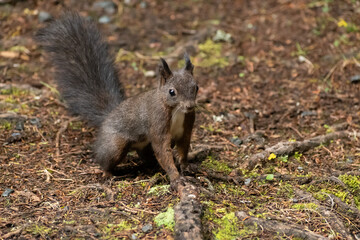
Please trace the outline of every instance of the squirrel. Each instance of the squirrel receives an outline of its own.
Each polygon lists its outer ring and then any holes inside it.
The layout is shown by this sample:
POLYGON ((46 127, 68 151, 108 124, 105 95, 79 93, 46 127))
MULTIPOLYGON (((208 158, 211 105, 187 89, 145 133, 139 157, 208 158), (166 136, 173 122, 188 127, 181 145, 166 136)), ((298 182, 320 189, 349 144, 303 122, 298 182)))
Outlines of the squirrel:
POLYGON ((109 55, 107 43, 102 39, 101 35, 94 22, 85 19, 75 12, 66 12, 61 18, 52 22, 47 26, 36 33, 35 40, 49 53, 51 62, 55 69, 55 80, 70 113, 78 116, 99 130, 93 147, 96 161, 107 174, 113 175, 116 171, 116 166, 124 161, 128 152, 136 150, 139 156, 145 159, 151 155, 155 155, 156 159, 168 176, 173 187, 184 179, 177 169, 172 152, 172 146, 176 146, 181 172, 185 171, 188 165, 187 157, 195 118, 196 97, 198 90, 198 86, 193 76, 194 66, 185 52, 185 67, 176 71, 171 71, 166 61, 161 57, 158 69, 159 75, 159 84, 157 88, 126 99, 123 86, 118 79, 118 72, 115 67, 113 58, 109 55))

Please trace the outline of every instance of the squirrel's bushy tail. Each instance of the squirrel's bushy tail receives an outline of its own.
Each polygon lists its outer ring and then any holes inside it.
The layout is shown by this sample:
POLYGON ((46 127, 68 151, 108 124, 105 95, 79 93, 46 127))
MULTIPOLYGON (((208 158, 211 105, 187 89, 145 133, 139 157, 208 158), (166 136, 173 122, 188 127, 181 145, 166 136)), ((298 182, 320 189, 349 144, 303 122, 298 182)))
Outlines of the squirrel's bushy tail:
POLYGON ((103 41, 99 32, 94 23, 86 20, 73 12, 66 12, 60 19, 53 22, 48 26, 38 31, 35 38, 46 51, 50 53, 51 60, 56 69, 55 78, 62 96, 66 102, 71 113, 79 115, 93 125, 98 126, 102 123, 106 115, 120 103, 125 97, 122 87, 118 80, 117 71, 114 66, 113 58, 109 56, 107 44, 103 41))

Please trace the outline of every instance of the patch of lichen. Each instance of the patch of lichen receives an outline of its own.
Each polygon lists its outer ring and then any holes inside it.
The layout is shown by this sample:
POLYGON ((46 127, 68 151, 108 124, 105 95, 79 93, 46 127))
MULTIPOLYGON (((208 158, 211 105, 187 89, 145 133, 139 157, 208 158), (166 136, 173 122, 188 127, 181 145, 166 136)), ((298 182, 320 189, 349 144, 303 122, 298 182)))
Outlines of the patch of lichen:
POLYGON ((222 172, 226 174, 229 174, 232 170, 225 162, 216 160, 212 156, 208 156, 206 160, 201 163, 202 167, 219 172, 222 172))

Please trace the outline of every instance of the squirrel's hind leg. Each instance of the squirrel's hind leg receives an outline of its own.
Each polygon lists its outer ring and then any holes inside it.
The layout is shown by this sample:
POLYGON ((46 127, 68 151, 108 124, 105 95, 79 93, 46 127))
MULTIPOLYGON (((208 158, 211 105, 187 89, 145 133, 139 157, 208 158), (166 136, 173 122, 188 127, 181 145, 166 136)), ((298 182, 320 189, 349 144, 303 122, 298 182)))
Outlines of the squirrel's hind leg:
POLYGON ((112 175, 116 175, 116 170, 117 170, 116 166, 120 163, 125 160, 127 154, 130 148, 129 141, 121 137, 122 136, 114 135, 110 136, 105 134, 103 134, 107 136, 102 137, 101 132, 100 135, 97 139, 95 145, 95 150, 96 160, 100 165, 103 170, 107 173, 112 175))

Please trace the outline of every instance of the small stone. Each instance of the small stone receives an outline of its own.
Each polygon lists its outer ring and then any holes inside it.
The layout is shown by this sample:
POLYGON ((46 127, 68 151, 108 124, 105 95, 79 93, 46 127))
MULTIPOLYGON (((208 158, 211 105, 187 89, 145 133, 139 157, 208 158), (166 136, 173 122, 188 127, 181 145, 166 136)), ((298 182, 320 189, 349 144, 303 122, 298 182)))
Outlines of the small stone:
POLYGON ((317 112, 313 111, 303 111, 300 116, 302 117, 311 116, 317 116, 317 112))
POLYGON ((144 1, 143 1, 140 3, 140 7, 144 9, 147 7, 147 3, 144 1))
POLYGON ((242 140, 237 137, 232 137, 230 140, 231 142, 237 146, 239 146, 244 142, 242 140))
POLYGON ((22 136, 20 133, 16 132, 12 133, 10 137, 6 140, 7 143, 11 143, 21 140, 22 136))
POLYGON ((303 167, 299 166, 297 169, 300 171, 303 171, 303 167))
POLYGON ((46 22, 52 19, 52 15, 50 13, 42 11, 40 11, 38 15, 38 18, 39 22, 46 22))
POLYGON ((137 240, 138 239, 135 233, 131 235, 131 239, 133 240, 137 240))
POLYGON ((144 74, 145 77, 155 77, 156 74, 155 71, 149 70, 151 71, 146 71, 144 74))
POLYGON ((114 2, 110 1, 102 1, 94 3, 93 7, 95 8, 99 8, 104 9, 107 14, 114 14, 116 11, 117 6, 114 2))
POLYGON ((360 75, 355 75, 350 78, 351 83, 359 83, 360 81, 360 75))
POLYGON ((222 30, 218 29, 220 30, 217 30, 215 36, 213 37, 213 41, 217 42, 220 41, 230 42, 232 37, 231 34, 227 33, 222 30))
POLYGON ((246 178, 248 179, 245 179, 244 183, 246 186, 250 185, 251 181, 251 178, 246 178))
POLYGON ((152 224, 147 224, 142 227, 142 231, 145 233, 149 232, 153 229, 152 224))
POLYGON ((225 116, 223 114, 218 116, 214 115, 212 117, 215 123, 216 122, 222 122, 224 120, 225 116))
POLYGON ((298 203, 296 202, 300 201, 296 198, 294 198, 290 200, 294 203, 298 203))
POLYGON ((16 124, 15 129, 19 131, 23 131, 24 129, 24 122, 22 121, 18 121, 16 124))
POLYGON ((101 16, 98 21, 99 23, 104 24, 110 23, 111 21, 110 17, 109 17, 105 15, 103 16, 101 16))
POLYGON ((38 128, 42 127, 42 125, 39 119, 37 118, 33 118, 29 120, 30 124, 37 126, 38 128))
POLYGON ((13 194, 14 190, 9 188, 6 188, 4 192, 2 193, 2 197, 8 197, 12 192, 13 194))

